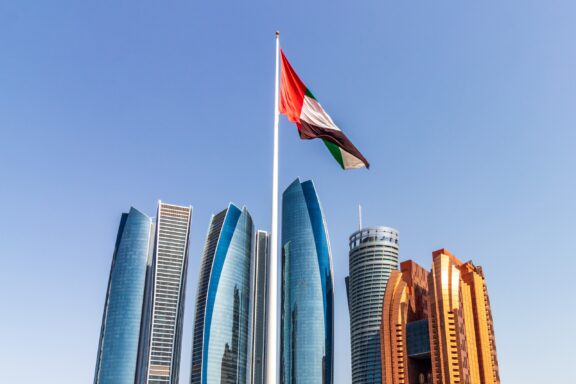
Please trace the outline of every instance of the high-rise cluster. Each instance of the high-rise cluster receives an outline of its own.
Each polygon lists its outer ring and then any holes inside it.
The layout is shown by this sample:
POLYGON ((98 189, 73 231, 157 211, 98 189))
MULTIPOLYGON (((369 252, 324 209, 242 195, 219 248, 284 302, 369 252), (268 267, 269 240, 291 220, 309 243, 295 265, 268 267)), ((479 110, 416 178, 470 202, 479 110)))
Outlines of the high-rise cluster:
POLYGON ((465 384, 487 384, 500 383, 499 378, 492 316, 484 276, 482 269, 471 262, 462 263, 446 250, 440 250, 433 253, 433 264, 431 273, 410 260, 401 263, 398 271, 399 236, 396 230, 386 227, 361 228, 350 236, 349 273, 346 282, 350 320, 352 380, 353 384, 465 384))
POLYGON ((493 324, 488 294, 482 269, 471 262, 463 263, 446 250, 442 249, 433 253, 433 269, 429 272, 412 261, 402 262, 400 271, 392 271, 384 296, 381 331, 381 347, 383 383, 410 383, 433 384, 448 383, 491 384, 500 382, 499 377, 493 324))
MULTIPOLYGON (((483 270, 471 262, 462 262, 445 249, 433 252, 430 271, 409 260, 399 264, 399 232, 389 227, 367 227, 354 232, 349 238, 349 276, 345 278, 350 322, 352 384, 500 384, 492 316, 483 270)), ((155 221, 134 208, 121 216, 106 296, 94 384, 178 384, 179 378, 191 208, 160 203, 155 221)), ((193 327, 190 384, 265 384, 267 297, 269 254, 269 233, 256 229, 248 210, 230 203, 227 208, 212 216, 208 228, 198 276, 193 327)), ((334 284, 330 243, 324 214, 313 182, 296 179, 284 192, 282 198, 280 341, 280 384, 334 384, 334 284)))
MULTIPOLYGON (((134 208, 122 216, 112 263, 97 360, 95 384, 177 384, 181 349, 183 309, 191 208, 160 203, 156 222, 134 208)), ((205 242, 198 279, 192 346, 191 384, 263 384, 265 375, 266 298, 269 237, 266 231, 256 231, 248 210, 230 203, 227 208, 211 217, 205 242)), ((323 212, 313 182, 295 180, 283 194, 282 241, 282 262, 283 266, 281 324, 281 380, 285 383, 333 383, 333 308, 334 296, 330 245, 323 212)))
POLYGON ((150 217, 133 208, 121 217, 111 268, 104 310, 94 383, 99 384, 138 383, 152 383, 156 384, 173 383, 178 381, 187 261, 189 232, 192 208, 159 203, 155 225, 150 217))

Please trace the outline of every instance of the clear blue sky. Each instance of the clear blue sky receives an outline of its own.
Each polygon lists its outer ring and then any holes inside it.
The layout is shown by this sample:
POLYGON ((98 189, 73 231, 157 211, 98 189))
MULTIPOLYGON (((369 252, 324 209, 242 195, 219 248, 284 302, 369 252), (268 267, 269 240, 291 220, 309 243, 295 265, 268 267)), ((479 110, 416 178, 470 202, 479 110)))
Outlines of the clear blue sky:
POLYGON ((229 200, 249 208, 258 227, 269 229, 273 103, 274 31, 280 29, 285 52, 309 88, 371 162, 372 170, 342 172, 319 141, 302 142, 284 117, 281 122, 281 189, 297 177, 314 179, 323 204, 332 243, 336 289, 336 384, 350 383, 349 329, 344 280, 348 270, 347 237, 357 226, 357 203, 363 204, 365 225, 389 225, 401 231, 401 260, 411 258, 430 268, 432 251, 445 246, 462 259, 484 266, 493 309, 501 376, 504 383, 576 382, 574 363, 576 342, 574 294, 576 197, 576 3, 572 1, 494 1, 471 2, 311 1, 9 1, 0 0, 0 301, 0 367, 2 382, 75 384, 92 382, 103 306, 115 236, 121 213, 133 206, 153 215, 157 200, 194 206, 183 347, 182 384, 188 381, 195 294, 199 262, 210 215, 226 207, 229 200))

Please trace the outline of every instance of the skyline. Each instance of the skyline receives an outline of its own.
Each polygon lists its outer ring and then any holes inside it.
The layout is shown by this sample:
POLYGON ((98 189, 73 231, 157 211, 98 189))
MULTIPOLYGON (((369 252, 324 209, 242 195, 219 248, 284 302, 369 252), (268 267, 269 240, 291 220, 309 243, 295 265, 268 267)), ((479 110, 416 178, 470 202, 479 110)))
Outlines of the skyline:
MULTIPOLYGON (((348 236, 357 229, 356 205, 363 204, 365 226, 382 225, 397 228, 402 238, 399 260, 411 259, 428 268, 431 251, 445 247, 482 265, 486 272, 496 332, 500 372, 503 381, 535 382, 576 380, 575 372, 528 372, 524 366, 569 365, 574 335, 554 326, 546 336, 534 332, 569 299, 565 285, 575 264, 571 240, 574 230, 576 182, 569 171, 576 166, 575 144, 576 57, 571 40, 576 30, 572 22, 576 4, 554 1, 543 4, 515 1, 504 4, 423 4, 309 5, 310 13, 302 14, 303 1, 274 7, 263 2, 248 5, 188 4, 74 4, 60 0, 49 4, 1 4, 0 43, 7 55, 0 61, 0 110, 0 195, 4 214, 0 226, 0 299, 16 316, 0 320, 0 364, 10 382, 37 382, 65 358, 71 369, 59 383, 89 382, 93 377, 98 337, 117 224, 122 212, 132 205, 150 215, 158 200, 194 206, 183 346, 191 345, 194 297, 202 247, 210 215, 231 201, 248 206, 258 228, 269 229, 274 53, 274 30, 281 30, 285 53, 330 114, 371 162, 371 171, 342 172, 319 141, 301 142, 292 123, 280 119, 280 191, 297 176, 314 180, 322 201, 332 244, 335 296, 335 339, 335 382, 350 383, 349 327, 344 278, 348 273, 348 236), (553 270, 554 284, 535 287, 546 276, 541 264, 563 265, 553 270), (510 293, 510 281, 529 283, 522 295, 510 293), (558 355, 532 356, 533 350, 556 350, 558 355), (542 311, 525 313, 536 304, 542 311)), ((191 348, 183 347, 181 378, 189 377, 191 348)), ((576 310, 565 307, 565 322, 576 321, 576 310)))
POLYGON ((180 371, 182 328, 187 273, 189 228, 192 215, 191 207, 185 207, 159 202, 155 221, 131 206, 129 213, 122 213, 112 260, 101 329, 93 384, 136 383, 177 383, 180 371))

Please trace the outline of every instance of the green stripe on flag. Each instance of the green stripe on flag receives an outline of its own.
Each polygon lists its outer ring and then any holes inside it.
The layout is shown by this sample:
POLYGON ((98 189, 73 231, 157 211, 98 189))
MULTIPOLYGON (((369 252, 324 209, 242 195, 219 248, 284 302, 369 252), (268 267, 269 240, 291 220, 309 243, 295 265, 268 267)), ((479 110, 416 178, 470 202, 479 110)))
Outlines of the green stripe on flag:
POLYGON ((324 143, 329 150, 333 156, 343 169, 345 169, 344 166, 342 154, 340 149, 341 148, 336 145, 326 140, 323 140, 324 143))
POLYGON ((316 99, 309 89, 307 87, 306 90, 305 95, 312 98, 312 99, 316 100, 316 99))

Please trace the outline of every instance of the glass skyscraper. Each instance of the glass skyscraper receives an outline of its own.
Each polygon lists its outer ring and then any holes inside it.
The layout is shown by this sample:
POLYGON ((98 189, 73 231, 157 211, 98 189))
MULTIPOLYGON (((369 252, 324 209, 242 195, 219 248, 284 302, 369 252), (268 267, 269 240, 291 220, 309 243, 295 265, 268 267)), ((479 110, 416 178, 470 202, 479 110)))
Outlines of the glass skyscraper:
POLYGON ((122 216, 115 247, 107 292, 95 373, 95 384, 117 383, 156 384, 178 384, 182 321, 184 309, 184 294, 186 278, 187 252, 191 215, 191 207, 181 207, 160 202, 155 227, 150 218, 133 208, 122 216))
POLYGON ((150 218, 132 207, 128 213, 124 213, 121 218, 113 257, 105 303, 96 367, 94 384, 134 383, 136 378, 136 371, 139 357, 138 353, 141 346, 141 323, 143 311, 146 285, 146 276, 151 254, 152 222, 150 218))
POLYGON ((246 208, 240 209, 231 203, 228 208, 212 217, 205 245, 200 271, 196 302, 196 313, 194 325, 191 380, 191 384, 231 384, 248 383, 250 379, 250 367, 249 356, 251 348, 251 286, 252 248, 254 232, 252 220, 246 208))
POLYGON ((350 319, 352 373, 352 382, 356 384, 382 384, 382 374, 380 354, 380 329, 382 318, 382 302, 387 282, 392 271, 398 269, 398 249, 399 234, 395 229, 384 227, 373 227, 362 229, 352 234, 349 240, 349 276, 347 280, 347 290, 350 319))
POLYGON ((333 384, 333 278, 330 245, 324 217, 314 185, 311 181, 300 182, 297 178, 283 193, 282 208, 282 289, 281 320, 281 383, 288 384, 315 383, 333 384))

